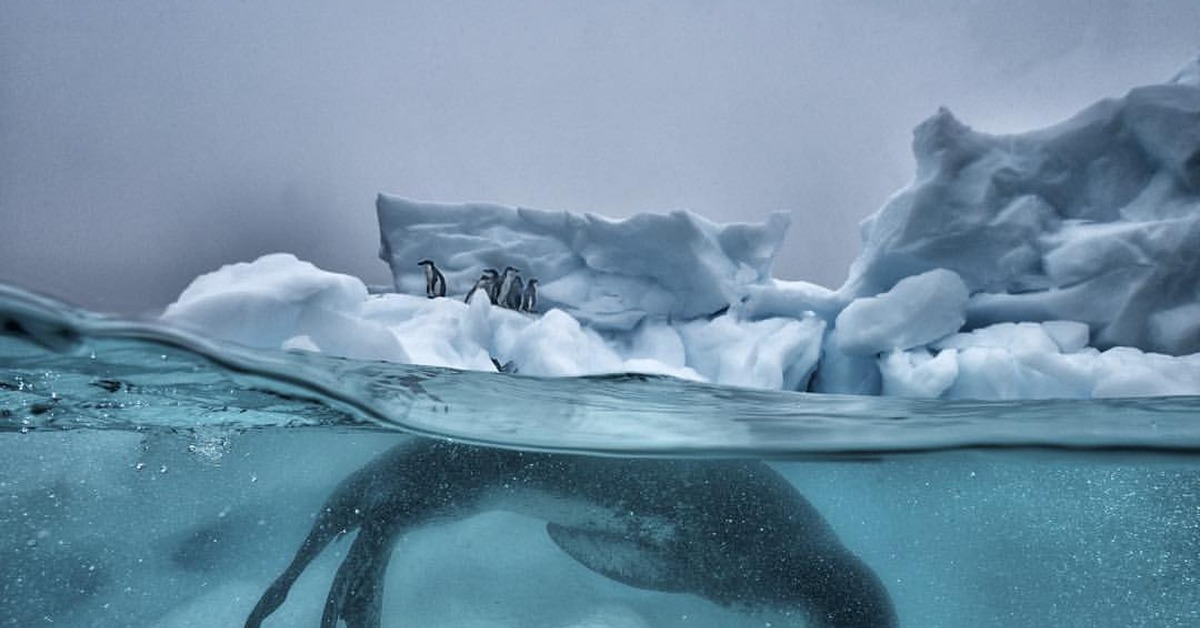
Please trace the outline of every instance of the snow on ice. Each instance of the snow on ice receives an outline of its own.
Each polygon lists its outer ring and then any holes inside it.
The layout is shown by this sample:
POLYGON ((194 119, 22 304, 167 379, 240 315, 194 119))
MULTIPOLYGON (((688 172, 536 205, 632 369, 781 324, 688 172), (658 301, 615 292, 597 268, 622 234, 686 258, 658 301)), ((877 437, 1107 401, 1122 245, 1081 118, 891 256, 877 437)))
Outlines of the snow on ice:
POLYGON ((481 370, 511 363, 523 375, 566 376, 627 371, 662 374, 732 385, 822 392, 989 399, 1200 394, 1200 63, 1198 58, 1168 83, 1135 89, 1124 97, 1101 101, 1057 126, 1020 135, 996 136, 974 131, 943 108, 914 131, 916 176, 862 225, 863 248, 839 290, 771 278, 771 268, 789 220, 773 214, 764 225, 718 225, 686 211, 613 220, 596 216, 485 205, 433 205, 380 194, 381 258, 391 266, 395 291, 371 295, 359 279, 318 269, 287 254, 269 255, 247 264, 234 264, 197 278, 163 314, 163 320, 243 344, 481 370), (485 269, 508 266, 540 281, 538 312, 530 314, 463 297, 485 269), (426 299, 419 260, 435 260, 450 286, 446 298, 426 299))

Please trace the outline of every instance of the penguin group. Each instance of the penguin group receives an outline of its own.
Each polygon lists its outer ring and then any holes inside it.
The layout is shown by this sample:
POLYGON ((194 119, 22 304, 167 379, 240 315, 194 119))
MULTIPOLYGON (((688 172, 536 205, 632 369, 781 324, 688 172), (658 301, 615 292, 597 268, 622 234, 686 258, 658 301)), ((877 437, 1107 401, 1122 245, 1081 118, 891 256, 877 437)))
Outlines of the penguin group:
MULTIPOLYGON (((527 313, 535 313, 537 304, 537 278, 531 278, 527 281, 523 281, 517 268, 508 265, 502 274, 492 268, 485 269, 479 278, 468 292, 464 300, 467 304, 475 294, 481 291, 488 296, 490 302, 501 307, 527 313)), ((424 259, 417 263, 424 268, 426 283, 426 293, 428 298, 446 297, 446 280, 432 260, 424 259)))

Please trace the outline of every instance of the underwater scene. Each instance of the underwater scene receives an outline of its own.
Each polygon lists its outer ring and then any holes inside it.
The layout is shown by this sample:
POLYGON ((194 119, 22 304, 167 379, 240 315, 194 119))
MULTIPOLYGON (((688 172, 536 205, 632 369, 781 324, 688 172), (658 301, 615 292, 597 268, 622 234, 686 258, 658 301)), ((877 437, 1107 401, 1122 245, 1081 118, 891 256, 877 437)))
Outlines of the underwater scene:
POLYGON ((1200 398, 1184 396, 1130 399, 969 402, 764 391, 641 375, 551 378, 481 373, 234 346, 154 324, 101 317, 14 289, 5 289, 0 318, 0 624, 8 626, 388 626, 457 627, 860 626, 1192 626, 1200 622, 1200 428, 1200 398))
POLYGON ((1200 628, 1200 66, 1197 0, 993 3, 741 2, 298 3, 294 2, 5 2, 0 39, 0 628, 1200 628))

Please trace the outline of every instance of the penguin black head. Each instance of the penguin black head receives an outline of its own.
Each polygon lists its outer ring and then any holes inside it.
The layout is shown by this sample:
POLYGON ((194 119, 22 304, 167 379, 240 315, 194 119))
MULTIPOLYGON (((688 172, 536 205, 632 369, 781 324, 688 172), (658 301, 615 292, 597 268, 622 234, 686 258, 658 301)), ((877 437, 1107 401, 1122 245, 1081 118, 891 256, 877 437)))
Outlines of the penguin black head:
POLYGON ((419 266, 428 265, 433 266, 434 264, 432 260, 427 259, 423 259, 416 264, 419 266))

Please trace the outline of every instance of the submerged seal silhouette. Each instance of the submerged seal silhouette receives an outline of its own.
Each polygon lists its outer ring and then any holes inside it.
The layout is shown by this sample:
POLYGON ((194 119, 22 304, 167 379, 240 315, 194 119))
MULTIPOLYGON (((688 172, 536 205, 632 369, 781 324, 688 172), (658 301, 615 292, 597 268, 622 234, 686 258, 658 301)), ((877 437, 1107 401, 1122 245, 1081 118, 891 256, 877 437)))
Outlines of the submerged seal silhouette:
POLYGON ((822 628, 887 628, 899 625, 890 598, 881 581, 867 565, 843 546, 821 515, 788 481, 763 462, 740 460, 622 458, 525 452, 422 439, 392 448, 343 481, 323 506, 313 526, 288 567, 264 593, 246 621, 245 628, 256 628, 283 603, 290 589, 305 568, 335 538, 359 529, 327 595, 321 627, 334 628, 341 619, 350 628, 380 627, 383 581, 394 545, 405 532, 431 522, 464 518, 489 510, 514 511, 547 521, 548 535, 558 547, 586 567, 609 578, 638 588, 695 594, 721 604, 789 611, 822 628))

